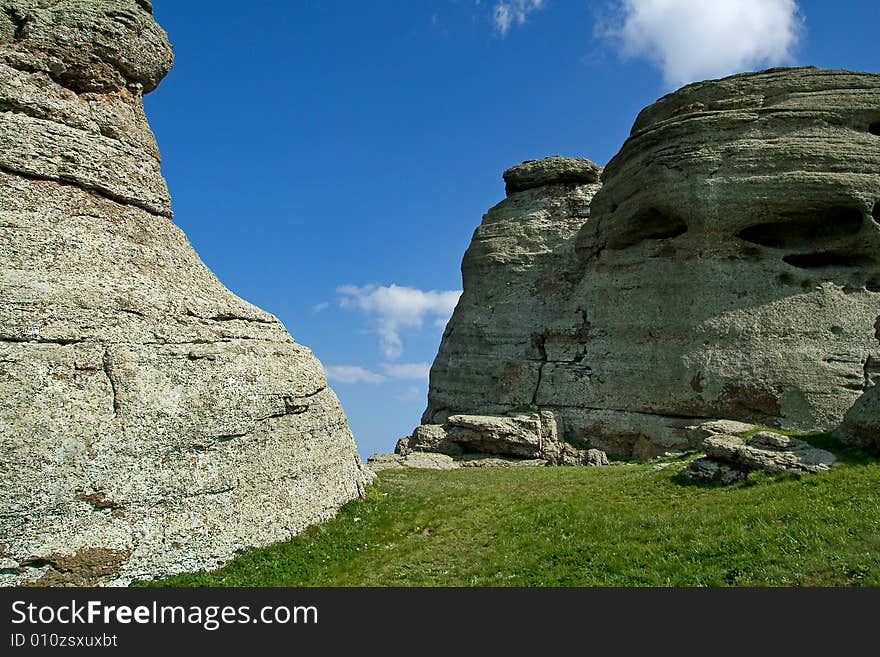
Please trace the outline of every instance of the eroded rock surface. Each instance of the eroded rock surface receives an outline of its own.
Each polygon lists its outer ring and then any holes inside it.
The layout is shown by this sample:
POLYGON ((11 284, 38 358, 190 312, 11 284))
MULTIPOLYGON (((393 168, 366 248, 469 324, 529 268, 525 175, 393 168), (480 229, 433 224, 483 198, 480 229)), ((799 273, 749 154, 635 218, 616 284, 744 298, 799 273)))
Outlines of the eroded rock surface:
POLYGON ((345 416, 314 355, 293 341, 276 318, 234 296, 200 261, 181 231, 170 221, 170 200, 160 172, 159 152, 143 112, 141 95, 157 85, 172 64, 171 48, 145 0, 0 0, 0 450, 0 584, 125 583, 131 579, 215 567, 242 549, 288 538, 362 492, 365 480, 345 416))
POLYGON ((689 85, 642 110, 626 143, 601 173, 601 184, 569 175, 592 168, 555 158, 521 164, 506 174, 509 196, 485 216, 462 263, 464 292, 446 330, 432 370, 425 424, 442 424, 451 416, 552 411, 564 441, 583 442, 608 452, 645 458, 694 446, 687 428, 702 419, 725 418, 801 431, 827 430, 837 425, 850 405, 877 377, 880 352, 874 329, 880 305, 880 75, 808 68, 771 70, 689 85))

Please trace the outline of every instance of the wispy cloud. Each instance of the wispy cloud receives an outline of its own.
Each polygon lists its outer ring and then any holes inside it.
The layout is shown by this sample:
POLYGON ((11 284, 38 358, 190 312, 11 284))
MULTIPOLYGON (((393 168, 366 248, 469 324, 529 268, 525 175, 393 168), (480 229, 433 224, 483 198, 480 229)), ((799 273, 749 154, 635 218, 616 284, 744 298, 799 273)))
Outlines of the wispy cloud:
POLYGON ((429 377, 430 363, 383 363, 381 367, 383 374, 378 373, 358 365, 328 365, 324 367, 328 380, 334 383, 351 384, 363 383, 372 384, 379 384, 394 380, 415 380, 427 382, 429 377))
POLYGON ((522 25, 526 22, 528 15, 540 9, 544 6, 544 0, 503 0, 494 5, 492 13, 492 20, 495 28, 501 35, 505 35, 513 25, 522 25))
POLYGON ((343 365, 326 365, 324 367, 328 380, 335 383, 350 384, 360 383, 377 384, 385 381, 386 377, 359 366, 343 365))
POLYGON ((411 402, 423 400, 425 399, 425 392, 416 386, 413 386, 408 388, 404 391, 394 396, 397 401, 406 402, 411 402))
POLYGON ((311 307, 312 312, 317 314, 329 308, 330 304, 329 302, 323 302, 316 304, 311 307))
POLYGON ((396 379, 406 379, 421 380, 428 381, 430 369, 430 364, 425 362, 414 363, 382 364, 383 371, 388 377, 396 379))
POLYGON ((619 0, 613 19, 598 26, 596 33, 613 41, 624 57, 645 57, 661 69, 666 83, 672 87, 703 79, 712 78, 759 67, 790 63, 803 31, 803 23, 796 0, 640 0, 619 0))
POLYGON ((340 286, 337 290, 341 296, 340 304, 343 308, 359 310, 365 313, 371 320, 380 339, 380 345, 384 358, 391 360, 399 358, 403 352, 403 343, 400 332, 404 329, 421 329, 427 316, 435 319, 435 324, 444 325, 450 316, 461 293, 460 290, 441 291, 435 290, 425 291, 415 288, 392 284, 388 286, 367 285, 362 287, 351 285, 340 286))

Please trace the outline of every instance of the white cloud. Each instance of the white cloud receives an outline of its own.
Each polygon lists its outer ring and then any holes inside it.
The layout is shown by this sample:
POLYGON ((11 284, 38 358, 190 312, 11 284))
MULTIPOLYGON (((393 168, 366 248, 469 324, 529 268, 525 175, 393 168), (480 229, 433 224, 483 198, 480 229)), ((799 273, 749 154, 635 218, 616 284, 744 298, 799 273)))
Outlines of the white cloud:
POLYGON ((427 291, 393 284, 389 286, 366 285, 362 287, 351 285, 341 286, 337 290, 342 297, 340 303, 343 308, 359 310, 370 316, 375 324, 375 329, 380 337, 380 344, 384 357, 390 360, 398 359, 403 352, 401 329, 420 329, 426 316, 430 316, 436 319, 435 323, 447 322, 461 294, 461 290, 441 291, 435 290, 427 291))
POLYGON ((492 20, 496 30, 504 36, 514 24, 519 25, 524 24, 529 14, 542 8, 544 3, 543 0, 504 0, 495 4, 492 14, 492 20))
POLYGON ((381 367, 384 374, 380 374, 361 366, 351 365, 325 365, 324 369, 328 380, 334 383, 349 384, 363 383, 372 384, 378 384, 385 383, 391 380, 415 380, 427 382, 429 378, 430 363, 418 362, 420 363, 383 363, 381 367))
POLYGON ((330 306, 330 302, 323 302, 313 305, 311 309, 313 313, 319 313, 325 310, 330 306))
POLYGON ((388 377, 398 379, 428 380, 431 364, 424 362, 418 363, 382 364, 383 371, 388 377))
POLYGON ((722 76, 759 67, 792 63, 794 50, 802 33, 802 21, 796 0, 621 0, 617 16, 612 26, 605 25, 598 28, 598 33, 615 41, 625 57, 645 57, 660 67, 668 86, 675 87, 694 81, 722 76))
POLYGON ((325 365, 324 367, 328 380, 337 383, 349 384, 360 383, 377 384, 385 381, 386 377, 359 366, 337 365, 325 365))

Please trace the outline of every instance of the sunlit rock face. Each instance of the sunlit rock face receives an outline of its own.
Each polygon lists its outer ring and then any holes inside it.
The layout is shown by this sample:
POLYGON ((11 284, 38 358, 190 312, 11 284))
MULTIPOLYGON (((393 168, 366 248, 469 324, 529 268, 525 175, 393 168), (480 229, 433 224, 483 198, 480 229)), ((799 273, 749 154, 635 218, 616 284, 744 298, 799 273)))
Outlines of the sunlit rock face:
POLYGON ((365 478, 345 416, 313 353, 293 341, 276 318, 236 297, 205 267, 171 219, 170 200, 160 169, 159 151, 142 109, 142 94, 156 86, 172 65, 171 49, 146 0, 0 0, 0 479, 0 584, 105 584, 217 566, 241 549, 288 538, 362 493, 365 478))
POLYGON ((621 150, 603 170, 601 187, 568 182, 514 193, 485 217, 463 262, 465 292, 445 335, 432 373, 426 422, 440 422, 453 413, 499 414, 540 409, 554 412, 561 436, 613 452, 644 457, 688 446, 686 427, 703 419, 726 418, 804 431, 833 428, 878 372, 878 342, 873 328, 880 310, 880 75, 802 68, 778 69, 689 85, 643 110, 621 150), (569 208, 575 203, 577 211, 556 210, 559 226, 552 240, 535 236, 534 219, 546 207, 569 208), (485 245, 499 225, 504 231, 493 250, 485 245))

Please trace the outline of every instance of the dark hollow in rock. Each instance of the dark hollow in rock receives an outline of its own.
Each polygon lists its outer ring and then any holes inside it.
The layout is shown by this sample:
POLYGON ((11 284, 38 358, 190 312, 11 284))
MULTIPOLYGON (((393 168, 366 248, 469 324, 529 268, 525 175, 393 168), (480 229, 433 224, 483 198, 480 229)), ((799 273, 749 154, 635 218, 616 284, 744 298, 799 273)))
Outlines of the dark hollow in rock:
POLYGON ((868 130, 869 133, 875 135, 880 136, 880 121, 875 121, 869 125, 868 130))
POLYGON ((787 221, 764 223, 750 226, 737 233, 737 237, 745 241, 767 247, 786 249, 807 247, 823 241, 829 241, 857 234, 862 227, 862 213, 858 208, 848 207, 832 207, 821 213, 809 212, 792 216, 787 221))
POLYGON ((871 214, 872 218, 880 224, 880 200, 878 200, 873 206, 871 214))
POLYGON ((688 227, 685 221, 676 215, 651 207, 633 217, 630 221, 631 225, 620 234, 612 237, 608 243, 608 248, 619 250, 633 246, 645 240, 652 240, 671 239, 679 236, 687 232, 688 227))
POLYGON ((873 259, 864 255, 841 252, 820 252, 805 254, 793 254, 783 257, 783 261, 795 267, 803 269, 840 268, 852 268, 869 267, 875 264, 873 259))

